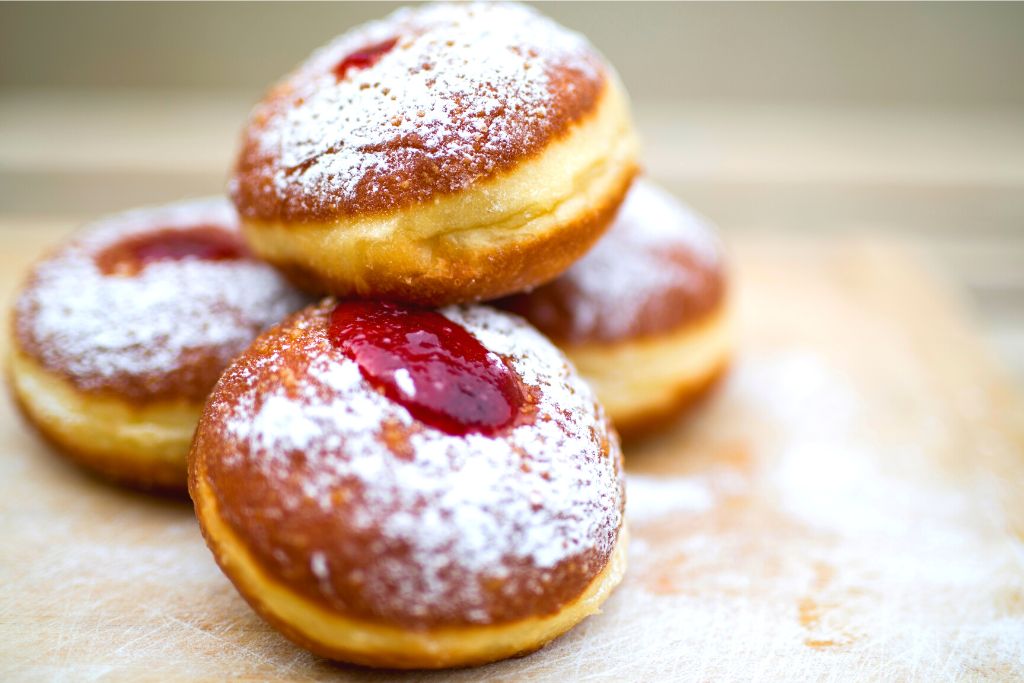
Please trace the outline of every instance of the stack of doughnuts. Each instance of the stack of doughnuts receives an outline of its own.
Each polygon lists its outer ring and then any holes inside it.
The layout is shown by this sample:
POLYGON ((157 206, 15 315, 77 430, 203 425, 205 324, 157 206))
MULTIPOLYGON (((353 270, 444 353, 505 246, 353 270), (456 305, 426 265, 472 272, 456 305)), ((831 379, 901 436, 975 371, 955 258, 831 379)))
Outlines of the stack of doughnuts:
POLYGON ((520 4, 420 5, 350 31, 321 49, 269 91, 248 118, 228 197, 128 212, 90 225, 34 267, 15 305, 10 381, 28 420, 64 453, 99 474, 141 488, 189 489, 204 538, 225 574, 259 614, 294 642, 325 657, 373 667, 426 668, 473 665, 532 652, 598 611, 625 571, 624 483, 618 430, 639 435, 672 417, 714 382, 728 362, 725 274, 714 229, 649 181, 637 180, 637 145, 624 89, 612 69, 585 39, 520 4))

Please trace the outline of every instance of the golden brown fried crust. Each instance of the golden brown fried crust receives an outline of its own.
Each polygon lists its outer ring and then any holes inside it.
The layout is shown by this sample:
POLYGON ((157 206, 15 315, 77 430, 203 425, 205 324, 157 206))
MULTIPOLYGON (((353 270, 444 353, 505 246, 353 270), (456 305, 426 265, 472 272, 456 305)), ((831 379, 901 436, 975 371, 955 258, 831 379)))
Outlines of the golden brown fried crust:
MULTIPOLYGON (((397 610, 363 587, 358 575, 385 561, 416 566, 410 549, 388 542, 381 528, 390 512, 369 507, 363 500, 364 487, 357 481, 345 482, 332 498, 329 512, 304 493, 304 484, 317 475, 315 462, 299 453, 290 457, 294 475, 284 484, 279 477, 271 480, 258 463, 234 450, 235 446, 226 436, 219 414, 230 414, 245 389, 289 386, 306 372, 311 360, 302 349, 325 335, 334 301, 330 300, 303 310, 262 335, 233 365, 250 368, 246 382, 228 382, 233 373, 229 369, 214 390, 201 419, 189 457, 189 489, 195 499, 201 478, 213 493, 220 516, 267 575, 325 609, 355 619, 416 630, 477 624, 451 595, 449 615, 419 614, 409 605, 397 610), (322 553, 326 565, 346 568, 330 574, 328 590, 312 570, 310 558, 314 552, 322 553), (280 372, 259 374, 258 363, 273 354, 284 361, 280 372), (384 551, 366 552, 376 544, 386 546, 384 551)), ((550 568, 538 568, 526 561, 507 565, 510 571, 505 579, 483 587, 486 596, 480 608, 488 614, 488 624, 508 623, 529 617, 553 614, 578 598, 607 564, 610 556, 589 548, 550 568), (543 584, 543 592, 526 588, 543 584)), ((387 447, 380 434, 381 451, 411 449, 409 442, 396 449, 393 440, 400 437, 407 441, 419 426, 390 431, 387 447)), ((246 598, 262 614, 316 652, 317 648, 262 609, 257 595, 246 598)), ((611 442, 604 440, 603 457, 615 457, 611 442)), ((405 586, 392 584, 387 591, 401 594, 405 586)), ((207 539, 216 553, 218 539, 207 539)), ((367 430, 380 430, 379 426, 367 424, 367 430)))
POLYGON ((646 180, 640 179, 633 185, 613 223, 594 249, 557 279, 531 291, 517 293, 495 304, 523 316, 557 343, 565 345, 607 344, 630 342, 674 332, 700 322, 722 306, 727 292, 727 275, 715 229, 646 180), (659 276, 648 280, 641 273, 654 269, 659 276))
MULTIPOLYGON (((84 377, 69 370, 58 349, 44 355, 42 342, 34 335, 35 318, 40 312, 36 306, 18 306, 11 320, 14 338, 21 351, 38 362, 48 371, 61 377, 85 394, 111 395, 138 403, 150 403, 179 398, 202 402, 217 379, 224 366, 223 352, 213 346, 187 350, 175 366, 160 372, 139 373, 84 377)), ((112 240, 98 248, 84 247, 101 271, 107 272, 108 261, 125 246, 138 239, 140 233, 134 229, 131 234, 112 240)), ((211 217, 197 212, 197 226, 203 229, 236 232, 240 250, 244 248, 236 220, 229 224, 213 225, 211 217)), ((33 269, 24 283, 19 297, 28 298, 37 284, 38 273, 33 269)), ((62 256, 70 250, 80 248, 75 241, 67 245, 53 249, 39 264, 62 256)), ((155 233, 165 230, 161 217, 155 216, 150 230, 155 233)), ((109 275, 109 277, 127 277, 122 275, 109 275)))
MULTIPOLYGON (((177 399, 203 402, 222 371, 226 360, 223 348, 208 346, 184 350, 173 366, 162 371, 126 373, 86 377, 71 371, 58 353, 43 353, 43 345, 32 332, 38 309, 27 307, 17 309, 11 319, 13 335, 20 349, 50 372, 60 376, 85 394, 112 395, 141 405, 177 399)), ((26 293, 35 286, 34 275, 30 275, 21 290, 26 293)))
POLYGON ((679 419, 708 399, 723 381, 729 370, 730 361, 726 360, 701 381, 696 384, 680 385, 674 397, 660 406, 634 418, 616 421, 615 426, 621 438, 631 443, 647 437, 676 423, 679 419))
MULTIPOLYGON (((208 236, 237 251, 237 257, 210 263, 226 270, 222 279, 213 280, 203 291, 210 303, 201 309, 207 320, 199 321, 181 316, 180 328, 201 330, 203 325, 224 325, 237 332, 236 337, 253 338, 271 321, 263 320, 266 311, 239 312, 238 305, 221 296, 221 286, 237 275, 231 269, 238 264, 256 265, 257 260, 244 243, 235 211, 224 198, 209 198, 131 211, 98 219, 35 263, 19 291, 11 320, 11 331, 18 348, 49 372, 59 376, 84 394, 115 397, 141 405, 177 400, 203 403, 224 367, 237 350, 239 341, 223 342, 216 339, 182 348, 169 347, 158 336, 143 344, 133 345, 115 357, 157 358, 175 350, 175 356, 157 368, 151 363, 137 363, 129 370, 83 371, 78 368, 91 365, 85 360, 112 356, 110 338, 131 339, 130 334, 147 328, 148 318, 129 306, 101 312, 111 320, 110 328, 98 335, 110 337, 100 341, 95 331, 77 333, 69 320, 60 330, 55 312, 60 305, 76 307, 107 282, 129 288, 146 268, 130 261, 132 246, 140 242, 181 232, 208 236), (62 302, 49 295, 55 280, 67 280, 67 299, 62 302), (41 333, 39 321, 44 314, 51 329, 41 333), (74 339, 74 344, 61 344, 64 339, 74 339)), ((279 278, 273 305, 287 311, 305 303, 300 295, 279 278)), ((138 298, 143 300, 153 287, 139 283, 138 298)), ((168 288, 181 284, 181 276, 165 283, 168 288)), ((149 315, 171 316, 170 310, 162 309, 149 315)), ((269 266, 258 265, 273 274, 269 266)))
POLYGON ((19 337, 19 344, 23 346, 25 353, 45 366, 46 370, 59 376, 73 385, 83 394, 102 396, 112 395, 138 405, 145 405, 179 399, 202 403, 222 371, 226 359, 216 349, 204 348, 187 350, 180 358, 175 367, 165 372, 154 372, 113 375, 101 378, 84 378, 60 365, 45 363, 38 354, 39 347, 27 342, 27 338, 19 337))
MULTIPOLYGON (((401 656, 394 653, 376 654, 367 652, 361 654, 354 650, 347 650, 341 653, 319 641, 310 638, 292 624, 279 618, 274 612, 266 607, 258 596, 243 594, 243 598, 261 617, 288 639, 300 647, 325 658, 343 661, 367 667, 397 669, 424 668, 460 668, 476 666, 494 661, 494 656, 481 656, 476 659, 464 660, 453 666, 447 658, 440 654, 431 662, 424 661, 423 655, 415 655, 402 662, 401 656)), ((536 643, 505 658, 522 657, 538 650, 548 644, 549 640, 536 643)), ((211 543, 208 535, 207 542, 211 543)))
MULTIPOLYGON (((305 265, 279 258, 275 253, 260 249, 260 244, 254 241, 253 245, 262 258, 274 265, 296 286, 312 294, 332 294, 340 297, 353 296, 396 300, 430 306, 441 306, 496 298, 555 278, 590 249, 611 223, 628 190, 636 171, 632 168, 622 176, 619 187, 600 204, 592 207, 573 221, 560 226, 558 230, 529 241, 523 240, 488 250, 478 247, 471 250, 459 248, 453 244, 439 243, 432 262, 433 269, 412 279, 389 271, 384 260, 379 268, 367 271, 356 289, 352 281, 334 279, 305 265)), ((259 233, 260 225, 247 222, 242 225, 246 232, 259 233)))
MULTIPOLYGON (((725 274, 719 263, 710 267, 682 249, 664 249, 659 267, 676 268, 692 277, 693 284, 686 287, 667 287, 659 291, 638 294, 634 303, 636 313, 629 325, 611 332, 608 328, 598 326, 584 330, 575 321, 580 310, 579 291, 571 278, 560 278, 529 292, 514 295, 498 301, 496 305, 524 317, 553 340, 561 344, 613 343, 633 341, 675 331, 687 325, 703 320, 721 305, 726 295, 725 274)), ((607 310, 602 315, 616 315, 615 311, 607 310)))
POLYGON ((109 481, 141 491, 183 498, 186 492, 184 468, 180 465, 158 462, 137 460, 95 453, 79 443, 69 441, 50 431, 36 419, 25 403, 25 399, 13 388, 14 384, 8 375, 7 382, 8 392, 22 417, 40 437, 58 453, 92 475, 98 475, 109 481))
MULTIPOLYGON (((279 150, 267 151, 259 140, 293 110, 307 105, 310 88, 325 87, 323 76, 352 49, 345 40, 327 47, 273 87, 253 112, 243 134, 241 148, 230 183, 230 195, 243 219, 287 224, 326 223, 357 215, 383 214, 457 192, 507 172, 540 153, 596 109, 609 79, 601 59, 594 53, 580 57, 590 68, 556 63, 546 70, 548 84, 543 116, 519 116, 513 135, 502 129, 500 135, 490 121, 458 114, 472 109, 470 100, 484 94, 498 103, 496 116, 505 116, 505 110, 518 110, 515 95, 493 86, 478 93, 445 93, 446 109, 452 118, 427 141, 417 134, 397 135, 385 144, 368 151, 385 154, 386 164, 366 170, 350 194, 335 184, 319 183, 314 192, 302 182, 279 183, 280 176, 290 177, 316 160, 307 158, 299 168, 284 161, 279 150)), ((343 149, 348 132, 341 128, 319 131, 336 139, 324 141, 327 150, 343 149)), ((396 35, 421 33, 426 30, 413 24, 395 26, 396 35)), ((414 117, 423 113, 411 111, 406 116, 414 117)))

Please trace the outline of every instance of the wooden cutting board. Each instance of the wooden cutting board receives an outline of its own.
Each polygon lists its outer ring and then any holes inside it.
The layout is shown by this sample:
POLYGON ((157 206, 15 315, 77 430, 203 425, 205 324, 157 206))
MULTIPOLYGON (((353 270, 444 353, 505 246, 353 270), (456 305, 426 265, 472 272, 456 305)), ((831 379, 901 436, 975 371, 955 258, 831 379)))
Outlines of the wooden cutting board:
MULTIPOLYGON (((108 487, 58 460, 24 428, 5 399, 0 414, 0 680, 219 680, 230 677, 270 680, 668 680, 672 679, 871 680, 1024 679, 1024 421, 1021 400, 1004 381, 951 301, 904 252, 889 245, 744 242, 736 244, 738 358, 725 384, 697 413, 660 438, 627 448, 632 542, 628 577, 604 610, 544 650, 525 658, 469 671, 400 674, 334 666, 295 647, 259 621, 216 569, 186 503, 153 499, 108 487)), ((25 235, 3 258, 2 282, 7 291, 40 241, 25 235)))

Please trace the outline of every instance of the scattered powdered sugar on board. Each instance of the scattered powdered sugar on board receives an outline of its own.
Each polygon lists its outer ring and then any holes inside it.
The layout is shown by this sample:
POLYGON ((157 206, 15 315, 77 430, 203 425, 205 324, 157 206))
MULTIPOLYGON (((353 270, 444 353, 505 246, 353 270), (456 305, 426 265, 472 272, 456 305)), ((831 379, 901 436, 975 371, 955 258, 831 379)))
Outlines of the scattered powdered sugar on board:
POLYGON ((631 524, 641 524, 660 519, 668 516, 698 514, 706 512, 715 506, 722 491, 729 491, 736 488, 737 484, 728 472, 715 472, 713 477, 673 477, 632 474, 626 478, 630 496, 630 505, 628 517, 631 524))
POLYGON ((705 274, 721 268, 722 248, 713 227, 665 191, 648 181, 640 179, 632 186, 612 227, 590 252, 572 266, 561 278, 571 284, 577 295, 573 306, 574 326, 579 332, 601 328, 608 337, 624 336, 642 312, 638 302, 644 302, 668 290, 696 291, 704 285, 705 274), (689 255, 694 265, 690 271, 668 260, 670 251, 682 251, 689 255))
POLYGON ((283 112, 276 101, 256 108, 251 119, 263 125, 254 141, 260 156, 276 160, 272 183, 267 189, 287 200, 289 188, 300 187, 304 198, 316 197, 327 203, 352 200, 358 191, 370 195, 387 194, 374 178, 418 168, 433 167, 435 176, 444 176, 446 165, 473 168, 472 178, 457 173, 467 183, 492 171, 496 159, 511 154, 553 124, 551 72, 555 68, 571 68, 579 77, 597 81, 603 78, 592 49, 583 37, 563 28, 529 8, 511 3, 441 4, 399 10, 386 19, 354 29, 315 53, 288 81, 294 88, 283 112), (397 37, 398 43, 369 68, 354 69, 339 81, 332 68, 343 56, 397 37))
MULTIPOLYGON (((537 419, 495 439, 481 435, 453 436, 425 426, 410 431, 411 458, 396 457, 381 437, 382 424, 414 425, 409 411, 375 391, 363 378, 356 363, 330 348, 325 334, 318 335, 302 352, 314 357, 307 371, 298 375, 289 388, 264 393, 257 376, 278 371, 282 359, 271 356, 231 367, 221 383, 249 387, 224 410, 224 432, 237 443, 230 467, 255 463, 269 480, 289 481, 296 473, 292 454, 301 451, 305 464, 301 492, 326 514, 332 514, 332 493, 354 479, 365 497, 352 522, 354 528, 376 528, 386 540, 409 546, 410 560, 374 562, 365 574, 365 590, 391 602, 398 609, 432 613, 463 604, 471 621, 488 620, 480 581, 503 578, 522 561, 544 570, 591 550, 607 558, 617 539, 623 505, 617 439, 607 433, 605 418, 592 393, 555 347, 521 319, 484 307, 452 307, 441 312, 473 333, 488 349, 508 359, 525 384, 537 391, 537 419), (607 439, 611 453, 601 452, 607 439)), ((327 570, 322 554, 309 557, 319 579, 327 570)), ((304 501, 294 500, 284 506, 296 508, 304 501)))
POLYGON ((69 374, 81 389, 104 389, 110 379, 176 373, 185 354, 197 351, 217 354, 223 365, 248 345, 259 332, 305 302, 270 266, 250 259, 207 261, 192 258, 152 262, 132 276, 104 274, 96 262, 97 254, 127 238, 152 231, 214 225, 235 231, 237 220, 229 203, 221 197, 132 211, 102 219, 86 227, 66 245, 36 266, 15 307, 18 321, 45 367, 69 374))
MULTIPOLYGON (((1024 655, 1024 622, 1020 617, 1024 587, 1019 540, 1007 533, 1007 522, 987 486, 956 464, 952 480, 946 457, 970 459, 980 455, 956 443, 958 424, 946 433, 928 424, 949 398, 934 402, 915 385, 904 395, 890 371, 866 381, 862 370, 791 342, 785 350, 752 350, 734 370, 725 402, 704 418, 712 424, 706 434, 730 433, 748 455, 734 458, 735 444, 704 442, 703 466, 657 476, 629 474, 630 573, 623 591, 630 591, 629 613, 617 627, 640 631, 657 628, 659 645, 638 644, 637 658, 658 657, 667 644, 686 654, 708 648, 707 633, 728 630, 728 637, 709 643, 719 649, 714 661, 695 654, 690 665, 704 678, 741 678, 780 661, 776 677, 786 679, 799 661, 806 678, 830 677, 841 666, 854 678, 957 680, 968 677, 1018 678, 1024 655), (913 406, 893 412, 891 397, 901 404, 913 396, 913 406), (749 656, 754 646, 762 661, 749 656)), ((970 447, 981 434, 970 430, 970 447)))

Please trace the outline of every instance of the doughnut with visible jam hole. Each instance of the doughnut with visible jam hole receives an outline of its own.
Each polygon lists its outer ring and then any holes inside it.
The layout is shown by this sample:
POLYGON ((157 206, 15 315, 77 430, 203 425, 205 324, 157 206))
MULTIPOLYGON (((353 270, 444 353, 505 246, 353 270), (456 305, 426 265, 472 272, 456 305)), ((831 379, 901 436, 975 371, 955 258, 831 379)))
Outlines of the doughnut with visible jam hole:
POLYGON ((555 346, 518 317, 483 306, 451 307, 437 311, 401 304, 328 299, 297 314, 263 335, 224 372, 200 421, 190 458, 190 489, 205 538, 222 569, 256 611, 296 643, 328 658, 377 667, 432 668, 478 664, 536 650, 597 610, 621 578, 626 560, 620 444, 592 393, 555 346))
POLYGON ((214 198, 132 211, 95 221, 34 266, 15 302, 9 374, 12 391, 25 416, 46 438, 72 459, 110 478, 138 487, 185 491, 186 458, 194 429, 208 393, 229 361, 265 329, 308 301, 268 265, 254 260, 239 233, 235 211, 226 199, 214 198))
POLYGON ((398 11, 383 20, 355 28, 324 47, 272 89, 250 116, 229 188, 252 248, 311 292, 442 305, 499 297, 554 278, 587 250, 605 230, 627 190, 636 169, 636 142, 624 92, 614 72, 585 40, 524 6, 508 3, 426 5, 398 11))

